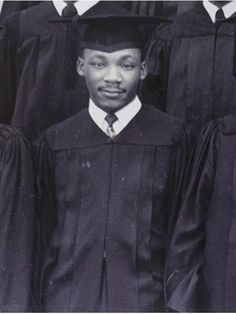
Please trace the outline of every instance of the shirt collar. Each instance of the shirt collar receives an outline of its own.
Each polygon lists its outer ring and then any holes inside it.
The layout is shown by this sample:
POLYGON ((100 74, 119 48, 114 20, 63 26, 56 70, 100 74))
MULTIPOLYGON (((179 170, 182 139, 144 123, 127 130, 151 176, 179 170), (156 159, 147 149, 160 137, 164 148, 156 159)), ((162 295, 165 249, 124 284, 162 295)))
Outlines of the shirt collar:
POLYGON ((0 13, 1 13, 3 5, 4 0, 0 0, 0 13))
POLYGON ((141 108, 141 103, 137 95, 130 103, 115 113, 118 119, 122 124, 124 126, 125 126, 134 118, 141 108))
MULTIPOLYGON (((217 12, 219 8, 208 0, 204 0, 203 3, 203 5, 208 13, 213 23, 215 23, 215 18, 216 12, 217 12)), ((233 15, 236 11, 236 1, 231 1, 222 7, 223 13, 224 11, 225 18, 228 18, 233 15)))
POLYGON ((231 1, 233 2, 230 2, 223 6, 223 8, 222 8, 224 12, 225 17, 228 18, 233 15, 236 11, 236 1, 231 1))
MULTIPOLYGON (((122 124, 123 128, 134 118, 141 108, 141 103, 137 95, 130 103, 116 112, 115 113, 118 119, 119 123, 121 123, 122 124)), ((89 113, 91 117, 97 125, 98 125, 101 129, 104 122, 107 112, 103 111, 102 109, 95 105, 91 98, 89 104, 89 113)))
MULTIPOLYGON (((83 14, 100 1, 80 0, 76 2, 75 1, 74 5, 77 11, 78 15, 82 15, 83 14)), ((57 11, 60 16, 62 16, 62 12, 64 8, 65 8, 67 4, 64 1, 60 0, 52 0, 53 4, 57 11)))

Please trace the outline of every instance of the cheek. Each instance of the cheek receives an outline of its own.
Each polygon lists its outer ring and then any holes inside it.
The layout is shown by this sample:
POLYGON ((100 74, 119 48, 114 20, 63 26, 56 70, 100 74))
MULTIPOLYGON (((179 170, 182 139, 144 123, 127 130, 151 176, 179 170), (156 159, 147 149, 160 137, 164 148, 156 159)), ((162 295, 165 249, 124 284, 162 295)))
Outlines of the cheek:
POLYGON ((131 90, 136 89, 139 84, 140 78, 140 71, 135 71, 126 75, 126 81, 125 79, 127 87, 131 90))
POLYGON ((97 71, 93 69, 89 68, 85 71, 85 79, 88 86, 89 88, 90 86, 95 88, 97 84, 101 81, 102 77, 101 73, 100 73, 97 71))

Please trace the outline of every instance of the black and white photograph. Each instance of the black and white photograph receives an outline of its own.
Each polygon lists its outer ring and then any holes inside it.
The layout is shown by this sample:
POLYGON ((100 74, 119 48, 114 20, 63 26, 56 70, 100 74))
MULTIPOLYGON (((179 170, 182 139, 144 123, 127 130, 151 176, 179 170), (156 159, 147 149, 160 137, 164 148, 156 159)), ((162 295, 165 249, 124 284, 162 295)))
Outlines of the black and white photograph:
POLYGON ((236 1, 152 1, 66 0, 22 1, 0 0, 0 312, 116 313, 151 312, 236 312, 236 1))

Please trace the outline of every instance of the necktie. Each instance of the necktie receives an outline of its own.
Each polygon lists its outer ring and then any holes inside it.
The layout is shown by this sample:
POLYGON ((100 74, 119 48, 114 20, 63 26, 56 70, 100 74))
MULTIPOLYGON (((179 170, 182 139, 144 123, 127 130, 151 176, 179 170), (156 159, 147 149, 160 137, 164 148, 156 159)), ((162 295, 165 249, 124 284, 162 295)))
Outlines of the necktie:
POLYGON ((66 7, 62 10, 62 17, 67 18, 71 18, 77 14, 77 11, 74 5, 74 2, 76 1, 63 1, 66 3, 66 7))
MULTIPOLYGON (((72 90, 75 88, 75 84, 77 75, 76 68, 76 63, 78 56, 78 44, 77 27, 71 23, 66 23, 67 31, 66 50, 65 71, 64 84, 66 88, 66 90, 72 90)), ((74 5, 74 3, 78 1, 69 0, 65 1, 66 5, 64 9, 62 11, 62 17, 72 19, 76 14, 77 16, 77 11, 74 5)))
POLYGON ((111 138, 114 138, 116 136, 115 131, 113 127, 114 122, 118 120, 117 116, 114 114, 107 114, 107 116, 105 118, 106 122, 107 120, 108 126, 106 131, 107 135, 111 138))
POLYGON ((221 8, 222 9, 218 9, 216 13, 215 18, 216 22, 219 21, 223 20, 224 18, 225 20, 225 17, 223 9, 221 8))
POLYGON ((215 19, 215 23, 216 31, 218 32, 219 29, 222 23, 225 18, 224 13, 222 9, 223 8, 217 10, 219 11, 216 12, 215 19))

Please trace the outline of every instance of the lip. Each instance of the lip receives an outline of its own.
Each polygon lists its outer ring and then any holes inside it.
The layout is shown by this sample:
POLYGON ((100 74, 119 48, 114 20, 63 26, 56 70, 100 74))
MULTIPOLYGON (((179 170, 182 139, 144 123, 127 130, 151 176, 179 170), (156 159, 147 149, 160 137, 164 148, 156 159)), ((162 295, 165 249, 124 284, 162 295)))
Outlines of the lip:
POLYGON ((111 89, 107 88, 107 90, 105 87, 104 89, 100 89, 101 91, 106 93, 113 94, 119 94, 124 93, 124 90, 118 89, 111 89))
POLYGON ((109 98, 116 98, 120 96, 120 95, 124 93, 124 90, 116 89, 100 89, 100 90, 104 96, 108 97, 109 98))

